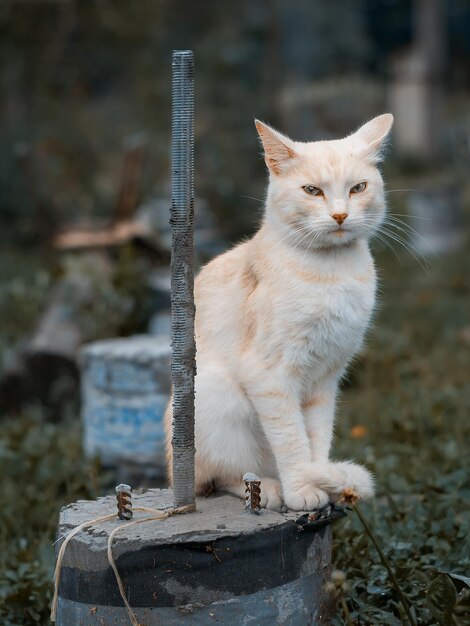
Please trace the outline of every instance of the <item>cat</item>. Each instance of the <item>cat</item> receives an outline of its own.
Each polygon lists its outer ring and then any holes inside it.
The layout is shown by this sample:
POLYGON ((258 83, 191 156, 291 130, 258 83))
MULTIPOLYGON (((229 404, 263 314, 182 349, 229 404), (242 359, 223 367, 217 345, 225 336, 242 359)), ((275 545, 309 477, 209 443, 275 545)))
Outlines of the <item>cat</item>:
MULTIPOLYGON (((376 275, 368 242, 380 226, 386 211, 383 182, 378 166, 394 118, 390 113, 372 119, 346 138, 312 142, 296 142, 255 119, 270 177, 262 224, 253 238, 216 257, 203 268, 195 283, 197 366, 195 405, 196 493, 204 494, 213 487, 244 498, 243 476, 247 470, 261 476, 262 506, 272 509, 313 510, 335 500, 347 489, 353 490, 360 499, 374 495, 374 479, 367 469, 351 462, 329 461, 338 384, 350 360, 360 348, 375 305, 376 275)), ((172 456, 170 400, 165 417, 170 481, 172 456)))

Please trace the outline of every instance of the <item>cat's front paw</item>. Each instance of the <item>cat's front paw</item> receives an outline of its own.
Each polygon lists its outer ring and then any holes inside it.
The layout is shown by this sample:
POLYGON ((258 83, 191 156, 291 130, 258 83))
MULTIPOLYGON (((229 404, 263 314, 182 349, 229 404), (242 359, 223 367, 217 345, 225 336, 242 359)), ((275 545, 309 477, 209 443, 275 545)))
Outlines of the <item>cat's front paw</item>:
POLYGON ((310 511, 324 507, 329 501, 329 495, 324 491, 311 485, 305 485, 305 486, 289 491, 284 490, 284 502, 289 509, 297 511, 310 511))
POLYGON ((367 499, 372 497, 375 491, 373 475, 365 468, 361 465, 350 462, 339 462, 333 464, 336 470, 341 472, 342 478, 334 491, 334 495, 339 497, 345 491, 352 491, 360 499, 367 499))

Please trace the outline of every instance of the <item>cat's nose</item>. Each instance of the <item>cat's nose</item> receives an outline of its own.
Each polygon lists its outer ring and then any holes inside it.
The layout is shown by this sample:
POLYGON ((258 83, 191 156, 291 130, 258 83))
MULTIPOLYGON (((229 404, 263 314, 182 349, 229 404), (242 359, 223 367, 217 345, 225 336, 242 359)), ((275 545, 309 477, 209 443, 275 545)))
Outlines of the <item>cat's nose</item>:
POLYGON ((348 213, 334 213, 336 214, 332 214, 332 218, 340 225, 345 221, 348 216, 348 213))

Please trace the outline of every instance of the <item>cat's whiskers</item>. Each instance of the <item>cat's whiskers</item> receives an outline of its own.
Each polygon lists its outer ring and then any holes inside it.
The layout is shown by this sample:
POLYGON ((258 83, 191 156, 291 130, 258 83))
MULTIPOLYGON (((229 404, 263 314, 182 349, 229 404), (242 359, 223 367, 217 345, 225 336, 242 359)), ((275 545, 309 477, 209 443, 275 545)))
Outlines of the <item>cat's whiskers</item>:
POLYGON ((274 242, 275 247, 282 250, 283 258, 287 260, 295 261, 295 255, 297 250, 300 249, 300 244, 311 232, 304 232, 305 227, 301 227, 290 232, 285 236, 281 239, 274 242), (288 241, 293 237, 294 237, 294 241, 288 241))
POLYGON ((318 231, 313 231, 313 236, 311 241, 307 247, 302 257, 302 261, 304 261, 308 254, 312 245, 317 241, 320 235, 320 232, 318 231))
POLYGON ((414 258, 418 263, 425 273, 429 273, 429 266, 427 260, 421 255, 414 251, 412 247, 406 242, 406 240, 401 237, 396 233, 388 231, 388 233, 385 232, 385 229, 383 229, 384 234, 387 234, 391 239, 395 238, 395 242, 396 241, 402 245, 404 249, 408 251, 414 258))
POLYGON ((424 190, 422 189, 404 188, 402 189, 384 189, 385 193, 408 192, 421 192, 424 190))
POLYGON ((250 196, 246 195, 240 195, 241 198, 244 198, 253 200, 259 202, 263 204, 265 203, 265 200, 250 196))
POLYGON ((313 236, 314 239, 316 234, 312 229, 306 225, 301 225, 288 233, 287 235, 277 242, 280 245, 284 243, 288 243, 292 247, 292 251, 288 253, 288 258, 292 258, 295 250, 301 248, 301 243, 310 236, 313 236), (295 239, 289 242, 289 238, 296 235, 295 239))
POLYGON ((385 239, 379 232, 374 233, 374 238, 376 238, 388 247, 393 253, 400 263, 401 264, 402 264, 402 260, 398 253, 390 242, 385 239))
POLYGON ((387 216, 383 223, 388 226, 395 228, 404 234, 410 237, 414 235, 420 238, 424 241, 424 238, 416 231, 410 226, 401 220, 397 220, 399 219, 387 216))
MULTIPOLYGON (((290 232, 280 240, 276 241, 277 247, 281 247, 284 243, 287 247, 294 249, 300 246, 301 242, 309 235, 305 232, 303 228, 300 228, 290 232)), ((290 252, 287 254, 291 254, 290 252)))
POLYGON ((394 241, 399 244, 413 256, 423 270, 428 274, 428 267, 423 263, 426 263, 425 259, 422 256, 422 261, 419 257, 405 239, 405 238, 398 233, 387 229, 385 224, 382 224, 377 231, 384 235, 388 237, 394 241))
MULTIPOLYGON (((418 232, 408 224, 404 221, 395 216, 391 215, 386 217, 385 224, 386 224, 397 229, 406 234, 411 234, 421 240, 421 242, 428 244, 428 241, 418 232)), ((440 260, 440 257, 437 252, 433 249, 431 249, 431 253, 438 259, 440 260)))
POLYGON ((406 213, 408 214, 388 213, 388 215, 400 217, 405 217, 422 220, 429 221, 433 222, 434 220, 431 218, 426 217, 422 216, 418 216, 413 214, 406 213))
MULTIPOLYGON (((372 227, 372 239, 376 238, 388 247, 393 253, 400 263, 402 263, 402 260, 398 252, 393 245, 393 244, 386 239, 385 236, 389 236, 392 240, 396 241, 387 230, 385 232, 382 226, 377 227, 377 222, 371 219, 363 218, 361 223, 367 227, 372 227)), ((409 251, 403 243, 397 241, 399 243, 409 251)))

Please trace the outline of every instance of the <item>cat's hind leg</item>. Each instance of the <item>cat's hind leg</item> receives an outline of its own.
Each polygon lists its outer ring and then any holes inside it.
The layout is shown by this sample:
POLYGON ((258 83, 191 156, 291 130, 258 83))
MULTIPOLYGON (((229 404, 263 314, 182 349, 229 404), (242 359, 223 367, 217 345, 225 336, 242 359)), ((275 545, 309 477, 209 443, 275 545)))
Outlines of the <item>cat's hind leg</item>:
POLYGON ((214 359, 200 358, 196 380, 195 409, 195 439, 196 447, 195 468, 197 493, 202 493, 205 485, 213 483, 217 490, 240 483, 245 472, 253 472, 259 475, 266 475, 264 468, 264 453, 260 430, 256 420, 253 407, 242 388, 223 365, 214 359))

